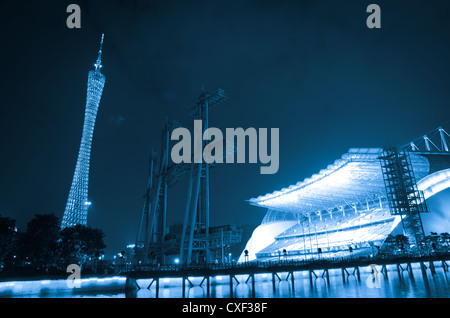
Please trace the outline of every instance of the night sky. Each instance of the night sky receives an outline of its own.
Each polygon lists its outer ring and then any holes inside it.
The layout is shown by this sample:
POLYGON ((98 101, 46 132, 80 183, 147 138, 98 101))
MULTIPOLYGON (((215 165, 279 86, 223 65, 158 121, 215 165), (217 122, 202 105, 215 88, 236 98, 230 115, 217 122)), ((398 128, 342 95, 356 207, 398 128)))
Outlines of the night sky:
MULTIPOLYGON (((105 33, 102 70, 106 81, 96 123, 91 154, 88 225, 102 229, 106 233, 107 257, 135 241, 148 175, 148 158, 152 148, 159 151, 162 122, 166 117, 179 120, 185 128, 193 125, 188 111, 195 103, 203 84, 208 90, 224 89, 230 99, 210 112, 210 127, 280 128, 280 164, 278 174, 260 175, 260 164, 222 164, 211 170, 211 225, 230 224, 260 224, 266 210, 249 205, 245 200, 294 184, 326 167, 352 147, 384 147, 404 144, 441 125, 449 129, 450 65, 450 1, 383 1, 379 0, 325 1, 213 1, 186 0, 174 1, 2 1, 0 5, 1 64, 0 169, 0 215, 14 218, 22 232, 35 214, 53 213, 62 218, 74 171, 81 137, 85 106, 87 76, 96 59, 101 34, 105 33), (68 29, 66 8, 71 2, 81 6, 81 29, 68 29), (371 2, 381 6, 381 29, 368 29, 366 8, 371 2)), ((188 175, 169 192, 168 222, 181 222, 187 196, 188 175)))

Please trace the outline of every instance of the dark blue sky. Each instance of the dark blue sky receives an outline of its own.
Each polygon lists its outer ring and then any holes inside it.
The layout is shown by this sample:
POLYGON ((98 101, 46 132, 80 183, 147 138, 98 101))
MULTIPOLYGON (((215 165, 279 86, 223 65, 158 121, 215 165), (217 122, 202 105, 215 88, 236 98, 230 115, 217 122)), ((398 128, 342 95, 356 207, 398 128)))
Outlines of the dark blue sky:
MULTIPOLYGON (((135 240, 147 180, 148 156, 152 147, 159 151, 161 124, 165 117, 180 120, 183 126, 190 127, 193 123, 187 112, 200 94, 202 85, 211 90, 223 88, 230 99, 211 111, 210 127, 280 128, 280 166, 277 175, 259 175, 259 164, 220 165, 211 171, 211 224, 259 224, 265 214, 265 210, 250 206, 245 200, 296 183, 324 168, 352 147, 381 147, 403 144, 439 126, 449 124, 450 36, 448 22, 450 3, 446 1, 284 1, 97 1, 56 1, 1 2, 0 31, 2 42, 0 141, 2 148, 0 160, 0 214, 15 218, 21 231, 36 213, 52 213, 62 217, 70 186, 81 136, 85 104, 87 75, 96 59, 101 33, 105 33, 102 70, 107 79, 95 127, 91 161, 89 197, 93 204, 88 219, 89 225, 100 228, 105 232, 109 252, 118 251, 135 240), (366 7, 376 2, 382 9, 382 29, 368 29, 366 7), (68 29, 66 8, 72 2, 81 6, 81 29, 68 29)), ((169 192, 169 223, 182 220, 187 193, 187 178, 169 192)))

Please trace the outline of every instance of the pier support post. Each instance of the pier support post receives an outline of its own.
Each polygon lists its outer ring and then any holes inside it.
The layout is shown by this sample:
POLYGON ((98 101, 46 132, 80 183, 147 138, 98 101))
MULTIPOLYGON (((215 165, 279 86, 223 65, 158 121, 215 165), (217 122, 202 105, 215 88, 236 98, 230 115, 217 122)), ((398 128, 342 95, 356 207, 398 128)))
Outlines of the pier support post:
POLYGON ((291 277, 292 292, 294 295, 295 291, 294 276, 294 274, 292 270, 290 273, 291 277))
POLYGON ((138 291, 140 288, 140 287, 137 283, 136 279, 134 278, 127 277, 126 279, 125 288, 127 290, 137 289, 138 291))
POLYGON ((313 271, 315 270, 309 270, 310 284, 312 289, 313 285, 313 274, 316 280, 318 278, 317 274, 313 271))
POLYGON ((275 274, 276 273, 272 272, 272 282, 273 292, 277 291, 276 290, 275 281, 275 274))
POLYGON ((388 280, 388 273, 386 264, 384 264, 384 266, 383 264, 380 272, 384 274, 386 280, 387 278, 388 280))
POLYGON ((147 288, 149 291, 154 282, 155 284, 156 290, 155 292, 156 296, 154 297, 158 298, 159 296, 159 278, 153 278, 151 282, 147 287, 147 288))
POLYGON ((251 288, 252 292, 252 296, 250 297, 255 298, 255 280, 254 273, 250 273, 246 281, 245 280, 245 284, 248 284, 248 282, 251 278, 252 283, 250 284, 252 284, 251 288))
POLYGON ((403 268, 402 267, 400 263, 397 263, 397 271, 400 278, 402 277, 403 268), (401 268, 402 272, 400 270, 401 268))
POLYGON ((342 272, 342 276, 343 282, 345 285, 346 277, 348 281, 348 277, 351 275, 352 275, 356 277, 359 282, 360 282, 360 273, 359 266, 355 266, 354 268, 353 266, 353 270, 350 275, 350 273, 346 270, 348 269, 344 267, 341 268, 342 272), (356 272, 356 276, 355 274, 356 272))
POLYGON ((251 274, 252 285, 251 290, 252 288, 252 298, 255 298, 255 293, 256 295, 255 288, 255 278, 254 274, 251 274))
POLYGON ((423 263, 425 262, 420 262, 420 265, 422 273, 425 275, 426 273, 427 268, 425 264, 423 263))
POLYGON ((326 277, 327 285, 330 285, 329 274, 329 273, 328 269, 324 269, 324 271, 322 275, 322 278, 324 278, 324 275, 326 277))
POLYGON ((206 280, 207 287, 206 285, 207 291, 207 298, 211 297, 210 296, 210 279, 209 275, 205 276, 204 276, 200 284, 200 286, 201 288, 203 284, 206 280))
POLYGON ((233 281, 234 275, 230 274, 229 279, 230 294, 230 298, 233 298, 233 281))
POLYGON ((429 261, 429 267, 432 274, 433 275, 437 274, 436 273, 436 272, 435 268, 434 263, 433 261, 429 261))
POLYGON ((346 280, 345 273, 347 272, 345 268, 341 268, 343 282, 345 285, 346 280))
POLYGON ((442 267, 445 273, 446 272, 449 270, 449 266, 444 259, 443 261, 442 259, 442 267))

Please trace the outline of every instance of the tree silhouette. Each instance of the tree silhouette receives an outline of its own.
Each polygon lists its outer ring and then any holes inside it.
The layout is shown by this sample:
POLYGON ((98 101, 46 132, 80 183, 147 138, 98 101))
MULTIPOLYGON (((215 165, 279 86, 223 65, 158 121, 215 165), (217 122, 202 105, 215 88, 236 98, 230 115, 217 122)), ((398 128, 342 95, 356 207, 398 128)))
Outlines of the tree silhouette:
POLYGON ((409 238, 402 234, 399 234, 395 236, 395 243, 396 247, 402 251, 403 254, 407 248, 409 243, 409 238))
POLYGON ((59 219, 53 214, 42 214, 44 215, 37 214, 27 225, 27 231, 20 237, 19 248, 22 259, 28 261, 37 269, 48 269, 49 266, 56 266, 58 259, 58 250, 59 228, 60 230, 59 219))
POLYGON ((391 253, 395 250, 396 246, 396 240, 394 236, 390 234, 385 238, 385 239, 383 243, 382 248, 387 250, 387 252, 391 253))
POLYGON ((16 251, 17 239, 17 233, 15 225, 15 220, 8 217, 2 217, 0 214, 0 271, 2 266, 6 268, 12 267, 14 260, 16 251))
POLYGON ((448 250, 449 245, 450 241, 450 234, 446 232, 440 234, 440 241, 443 246, 448 250))
POLYGON ((59 243, 60 259, 62 263, 62 266, 67 266, 70 264, 77 264, 81 266, 92 260, 96 260, 103 253, 103 249, 106 247, 103 240, 104 234, 101 230, 81 225, 76 225, 72 227, 67 227, 61 230, 59 243))

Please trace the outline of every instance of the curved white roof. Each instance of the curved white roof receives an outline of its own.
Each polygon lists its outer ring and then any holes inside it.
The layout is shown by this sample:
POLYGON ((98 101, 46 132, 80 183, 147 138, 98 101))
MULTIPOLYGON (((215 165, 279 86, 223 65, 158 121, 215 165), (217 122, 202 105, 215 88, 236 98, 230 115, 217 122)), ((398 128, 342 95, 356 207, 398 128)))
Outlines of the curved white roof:
MULTIPOLYGON (((379 158, 384 150, 380 148, 352 148, 339 159, 318 173, 302 181, 281 190, 248 200, 250 204, 271 209, 299 214, 315 213, 327 210, 341 209, 345 206, 350 206, 356 209, 360 206, 364 207, 385 197, 385 187, 379 158)), ((410 153, 412 165, 418 181, 427 175, 430 168, 428 160, 422 156, 410 153)))

